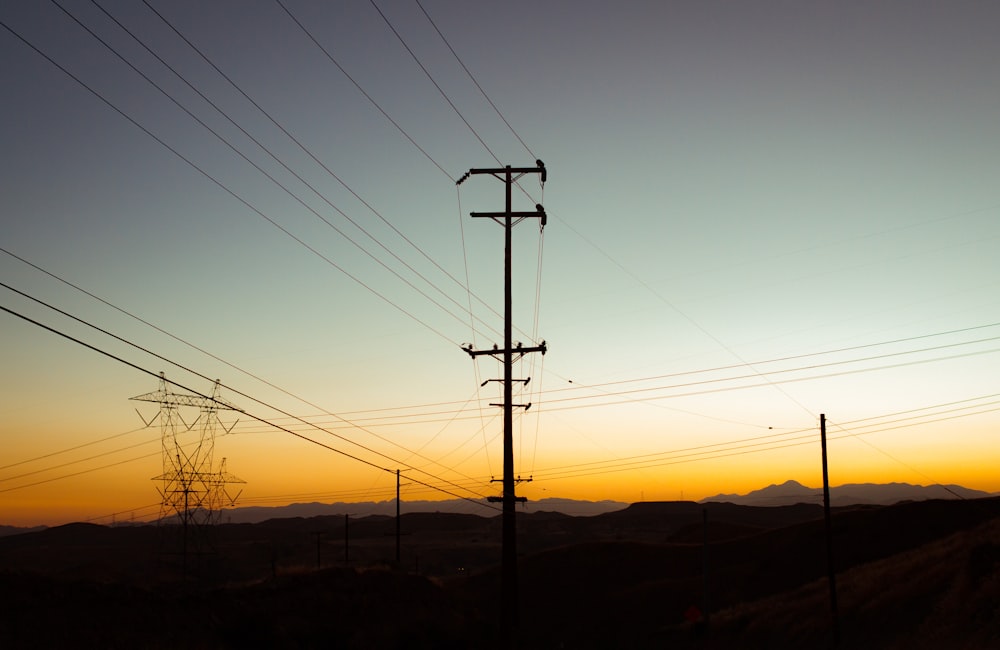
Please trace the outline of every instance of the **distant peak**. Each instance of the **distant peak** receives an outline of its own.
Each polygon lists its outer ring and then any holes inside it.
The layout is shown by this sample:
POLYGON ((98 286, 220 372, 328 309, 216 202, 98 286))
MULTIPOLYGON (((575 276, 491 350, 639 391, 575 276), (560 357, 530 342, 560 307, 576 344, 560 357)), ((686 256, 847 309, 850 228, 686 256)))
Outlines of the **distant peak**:
POLYGON ((795 480, 790 479, 780 484, 772 484, 765 488, 754 491, 750 494, 778 491, 782 491, 783 492, 791 490, 796 490, 798 491, 810 489, 795 480))

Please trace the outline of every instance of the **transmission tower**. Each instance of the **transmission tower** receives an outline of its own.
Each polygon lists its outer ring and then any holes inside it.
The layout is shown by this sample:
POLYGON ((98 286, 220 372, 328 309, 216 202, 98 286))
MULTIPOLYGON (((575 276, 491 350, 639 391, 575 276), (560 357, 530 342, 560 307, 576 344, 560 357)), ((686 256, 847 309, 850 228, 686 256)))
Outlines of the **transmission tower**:
POLYGON ((527 379, 514 379, 512 374, 513 360, 531 352, 547 352, 544 340, 537 346, 524 346, 519 343, 515 346, 512 340, 511 233, 513 226, 526 218, 539 218, 541 229, 546 225, 546 214, 542 205, 536 205, 534 211, 512 211, 512 185, 525 174, 538 173, 542 183, 546 182, 547 174, 543 161, 537 160, 536 167, 513 168, 509 165, 502 168, 471 169, 456 184, 460 184, 473 175, 488 174, 504 182, 506 203, 504 212, 471 212, 472 218, 488 218, 503 226, 505 235, 505 267, 504 348, 474 350, 471 344, 464 350, 473 358, 486 354, 502 359, 504 368, 503 389, 503 410, 502 544, 501 631, 504 647, 512 647, 516 642, 516 631, 518 624, 518 605, 516 531, 516 503, 525 499, 516 497, 515 487, 519 479, 514 475, 513 448, 513 411, 514 407, 527 409, 531 404, 514 404, 512 385, 516 381, 527 383, 527 379))
POLYGON ((216 381, 210 396, 176 393, 169 390, 165 376, 161 371, 159 390, 136 396, 132 400, 158 403, 160 407, 158 414, 148 422, 144 421, 149 427, 158 418, 161 434, 162 458, 162 474, 151 479, 160 483, 157 489, 161 497, 159 524, 163 526, 176 526, 180 531, 177 552, 181 553, 185 578, 187 573, 187 558, 189 554, 200 555, 210 550, 207 527, 220 521, 223 508, 233 506, 240 493, 230 494, 229 486, 246 482, 227 472, 225 457, 215 469, 213 460, 216 430, 231 431, 235 423, 226 429, 217 416, 220 410, 243 411, 219 397, 220 381, 216 381), (198 416, 188 425, 182 414, 182 409, 198 409, 198 416))

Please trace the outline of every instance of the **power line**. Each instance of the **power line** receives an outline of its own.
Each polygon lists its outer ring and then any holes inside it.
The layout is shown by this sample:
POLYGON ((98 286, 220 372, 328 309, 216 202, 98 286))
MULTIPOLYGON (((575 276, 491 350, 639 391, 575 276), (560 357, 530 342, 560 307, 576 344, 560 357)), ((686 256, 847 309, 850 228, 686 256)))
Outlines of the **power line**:
MULTIPOLYGON (((811 410, 782 389, 778 384, 786 382, 770 382, 767 378, 768 373, 760 373, 752 363, 748 362, 686 314, 615 260, 576 230, 576 232, 593 246, 658 297, 740 361, 741 365, 749 368, 809 414, 814 416, 811 410)), ((415 0, 420 9, 456 59, 483 95, 512 132, 531 155, 531 151, 485 92, 438 27, 419 0, 415 0)), ((485 147, 486 145, 464 117, 458 110, 427 70, 375 2, 370 1, 399 40, 442 95, 485 147)), ((493 153, 487 145, 487 150, 493 153)), ((500 162, 498 158, 494 155, 495 159, 500 162)))
POLYGON ((147 440, 110 451, 101 453, 96 455, 51 466, 42 469, 25 472, 21 474, 0 478, 0 483, 35 475, 76 464, 92 460, 150 444, 160 442, 159 438, 147 440))
MULTIPOLYGON (((158 451, 157 452, 112 463, 98 467, 37 481, 32 483, 5 488, 0 489, 0 493, 4 493, 36 486, 56 481, 75 477, 93 472, 98 471, 149 458, 160 456, 162 452, 158 451)), ((1 309, 20 317, 22 316, 5 308, 6 307, 0 306, 1 309)))
MULTIPOLYGON (((652 459, 644 462, 637 461, 620 463, 613 461, 589 463, 580 465, 592 465, 587 469, 571 470, 572 466, 562 468, 536 470, 532 478, 537 481, 580 478, 626 471, 635 471, 657 467, 709 460, 714 460, 734 456, 771 451, 816 443, 815 434, 811 434, 788 439, 754 443, 720 449, 715 452, 697 452, 677 455, 673 458, 652 459)), ((996 412, 1000 411, 999 407, 962 415, 940 418, 918 423, 885 428, 860 434, 847 434, 828 438, 832 440, 840 440, 902 428, 907 428, 996 412)), ((894 459, 913 471, 923 474, 905 463, 894 459)), ((650 454, 657 456, 667 455, 675 452, 661 452, 661 454, 650 454)))
POLYGON ((282 0, 274 0, 281 8, 300 29, 323 53, 376 109, 415 147, 452 182, 454 176, 446 170, 399 125, 371 96, 319 41, 287 7, 282 0))
MULTIPOLYGON (((552 480, 568 478, 580 478, 597 475, 627 471, 638 471, 668 465, 716 459, 775 450, 815 443, 815 432, 813 428, 804 428, 795 430, 658 452, 627 457, 545 468, 532 473, 534 480, 552 480)), ((871 425, 881 427, 875 430, 832 437, 831 440, 838 440, 963 418, 998 412, 1000 408, 982 408, 999 402, 989 402, 984 404, 971 405, 963 409, 952 409, 924 415, 925 420, 896 426, 883 426, 889 423, 878 423, 871 425), (981 409, 960 415, 945 415, 968 409, 981 409)), ((855 423, 883 419, 890 416, 941 408, 947 406, 1000 396, 996 394, 946 403, 850 421, 855 423)), ((914 471, 921 473, 901 461, 897 461, 914 471)), ((877 451, 885 452, 872 445, 877 451)))
MULTIPOLYGON (((421 147, 385 110, 338 61, 332 54, 287 7, 281 0, 274 0, 304 34, 326 57, 386 119, 433 164, 448 177, 449 181, 453 181, 454 177, 450 174, 421 147)), ((467 293, 496 315, 501 316, 490 304, 471 292, 469 285, 468 270, 466 261, 466 279, 464 284, 413 242, 358 195, 340 179, 334 175, 337 180, 387 225, 419 252, 432 264, 460 287, 466 289, 467 293)), ((464 227, 461 231, 463 250, 465 250, 464 227)), ((470 305, 468 309, 470 316, 473 312, 470 305)))
MULTIPOLYGON (((481 393, 484 383, 479 371, 479 365, 473 358, 472 365, 479 419, 481 424, 480 430, 483 435, 484 444, 483 449, 489 472, 493 475, 492 461, 486 441, 486 422, 481 393)), ((460 186, 456 185, 456 200, 458 211, 458 219, 462 246, 463 264, 468 295, 470 316, 472 312, 471 297, 471 283, 469 275, 468 252, 466 244, 460 186)), ((474 320, 470 317, 470 330, 473 346, 478 348, 477 333, 474 320)))
MULTIPOLYGON (((111 308, 219 362, 282 393, 318 410, 340 422, 347 424, 351 428, 365 432, 383 441, 394 445, 405 451, 411 452, 391 439, 385 438, 337 414, 328 411, 317 405, 278 386, 255 374, 245 370, 180 337, 173 334, 138 316, 37 265, 1 247, 0 251, 111 308)), ((4 284, 3 286, 43 305, 50 306, 41 301, 4 284)), ((292 420, 302 421, 301 416, 287 416, 292 420)))
MULTIPOLYGON (((311 42, 315 44, 323 53, 330 62, 340 70, 373 106, 387 119, 422 153, 440 170, 448 176, 450 181, 454 178, 446 172, 441 165, 436 162, 385 110, 371 96, 360 84, 337 60, 330 52, 287 7, 281 0, 275 0, 282 9, 311 42)), ((477 295, 472 293, 470 288, 468 274, 467 259, 466 262, 466 279, 464 284, 442 266, 401 232, 389 221, 385 218, 332 172, 329 172, 335 179, 385 223, 402 238, 409 243, 429 261, 457 285, 461 288, 465 289, 468 295, 475 298, 477 302, 484 306, 493 313, 498 316, 501 316, 492 306, 477 295)), ((416 56, 408 47, 399 34, 394 29, 385 16, 376 6, 376 8, 393 31, 417 62, 423 68, 416 56)), ((168 25, 212 66, 216 67, 206 56, 171 25, 167 23, 168 25)), ((246 95, 235 83, 219 70, 220 73, 242 94, 246 95)), ((465 249, 464 226, 460 231, 462 239, 463 252, 465 249)), ((438 85, 438 89, 450 104, 451 102, 438 85)), ((268 118, 274 121, 262 108, 258 107, 268 118)), ((474 314, 470 304, 468 311, 471 317, 474 314)), ((288 134, 296 143, 305 150, 303 146, 294 139, 294 137, 288 134)), ((424 69, 431 81, 437 85, 427 71, 424 69)), ((465 119, 459 111, 459 115, 465 122, 465 119)), ((452 103, 452 107, 458 112, 458 110, 452 103)), ((311 152, 305 151, 308 155, 312 156, 311 152)), ((162 20, 166 23, 166 19, 160 16, 162 20)), ((252 103, 256 104, 253 100, 247 97, 252 103)), ((143 1, 148 5, 148 0, 143 1)))
MULTIPOLYGON (((0 471, 14 467, 34 462, 91 446, 145 430, 146 427, 142 427, 84 443, 31 458, 0 466, 0 471)), ((0 479, 1 481, 7 479, 0 479)))
MULTIPOLYGON (((467 288, 361 196, 271 114, 266 110, 163 15, 144 0, 144 4, 176 35, 290 140, 304 153, 386 225, 422 256, 461 288, 467 288)), ((464 309, 457 301, 389 248, 354 219, 334 204, 311 184, 290 168, 266 147, 237 124, 217 106, 206 98, 213 107, 250 138, 284 168, 328 205, 347 220, 376 244, 410 271, 458 307, 464 309)), ((258 169, 323 222, 391 273, 450 314, 450 312, 424 293, 323 217, 258 167, 258 169)), ((175 74, 180 75, 170 68, 175 74)))
MULTIPOLYGON (((992 412, 1000 409, 987 409, 959 416, 938 417, 943 415, 971 409, 980 409, 1000 403, 1000 400, 976 404, 971 403, 1000 397, 1000 393, 997 393, 891 413, 843 422, 855 428, 882 427, 857 435, 864 435, 931 423, 992 412), (936 419, 890 427, 885 425, 908 421, 916 418, 903 418, 886 422, 878 422, 887 418, 937 409, 937 413, 928 413, 919 417, 936 419), (959 404, 970 404, 960 409, 943 408, 955 406, 959 404), (869 425, 863 425, 864 422, 874 422, 869 425)), ((810 439, 814 434, 812 428, 802 428, 793 430, 742 438, 719 443, 715 443, 613 459, 546 468, 541 472, 548 472, 623 463, 631 465, 651 461, 663 456, 680 454, 699 455, 729 450, 733 445, 750 446, 785 443, 791 440, 801 440, 806 433, 810 439), (743 443, 757 443, 748 445, 743 443)))
MULTIPOLYGON (((846 347, 761 360, 756 360, 749 363, 755 366, 761 366, 797 360, 860 350, 938 337, 964 333, 996 327, 1000 327, 1000 322, 991 323, 950 330, 846 347)), ((642 382, 728 370, 746 367, 746 363, 728 365, 636 378, 617 380, 591 385, 601 387, 642 382)), ((931 350, 938 348, 925 348, 908 352, 896 353, 901 354, 931 350)), ((790 370, 813 369, 821 365, 800 367, 790 370)), ((1000 337, 992 337, 975 342, 995 340, 1000 337)), ((839 363, 849 363, 866 359, 844 361, 839 363)), ((870 358, 880 358, 889 354, 870 358)), ((555 389, 564 391, 574 389, 555 389)))
MULTIPOLYGON (((585 242, 628 276, 637 282, 666 305, 693 325, 739 361, 740 365, 755 370, 753 363, 747 362, 688 315, 625 266, 570 223, 554 212, 553 216, 585 242)), ((821 246, 814 246, 794 251, 799 253, 820 248, 834 246, 857 239, 882 235, 894 231, 948 220, 995 209, 996 205, 967 211, 941 218, 933 219, 918 223, 901 226, 862 236, 844 239, 821 246)), ((798 402, 779 387, 774 386, 792 401, 815 417, 808 408, 798 402)))
MULTIPOLYGON (((208 381, 212 381, 209 377, 121 337, 45 302, 0 282, 1 286, 39 304, 128 345, 208 381)), ((383 453, 303 419, 233 388, 220 384, 224 388, 284 415, 295 419, 314 428, 390 461, 396 465, 402 465, 432 477, 430 473, 399 461, 383 453)), ((449 481, 435 476, 435 478, 446 483, 449 481)), ((422 458, 419 453, 409 452, 422 458)), ((398 448, 405 449, 400 445, 394 443, 398 448)), ((380 436, 373 434, 380 439, 386 440, 380 436)))
MULTIPOLYGON (((712 455, 702 454, 688 454, 684 457, 669 459, 655 459, 641 465, 631 463, 626 465, 609 465, 607 461, 572 465, 543 470, 534 476, 534 480, 554 480, 576 478, 626 471, 638 471, 655 467, 693 462, 714 460, 734 456, 771 451, 814 443, 814 434, 789 440, 727 448, 719 450, 712 455), (562 471, 570 468, 580 468, 575 472, 562 471), (545 472, 553 472, 547 476, 545 472)), ((988 409, 983 411, 895 427, 889 427, 861 434, 848 432, 846 435, 830 438, 834 440, 853 438, 858 439, 911 470, 936 483, 941 483, 859 437, 900 428, 905 428, 994 412, 1000 409, 988 409)), ((337 496, 349 493, 309 493, 304 495, 283 495, 248 499, 253 502, 272 500, 285 503, 288 498, 305 497, 337 496)), ((675 452, 660 452, 662 453, 639 456, 631 458, 642 458, 667 454, 675 452)), ((706 445, 699 448, 715 447, 731 443, 720 443, 716 445, 706 445)), ((955 497, 964 498, 953 491, 949 490, 955 497)), ((391 496, 391 490, 384 490, 386 495, 391 496)), ((916 410, 924 410, 936 407, 924 407, 916 410)), ((688 450, 698 450, 699 446, 688 450)), ((763 436, 756 439, 769 437, 763 436)))
MULTIPOLYGON (((393 440, 380 435, 363 426, 346 419, 292 393, 209 352, 113 304, 5 249, 0 248, 6 254, 112 308, 154 329, 159 332, 236 370, 328 415, 348 425, 352 429, 360 430, 380 440, 449 471, 462 475, 452 468, 447 467, 405 447, 393 440)), ((61 313, 111 336, 115 336, 42 301, 17 290, 5 284, 0 283, 4 287, 27 298, 61 313)), ((289 415, 286 417, 301 422, 307 422, 300 416, 289 415)), ((226 388, 250 399, 255 399, 234 389, 226 388)), ((173 364, 193 374, 199 374, 185 367, 173 364)), ((312 428, 318 427, 317 423, 309 423, 312 428)), ((322 429, 331 435, 335 435, 326 428, 322 429)), ((149 354, 157 355, 140 347, 149 354)), ((135 347, 131 342, 123 341, 135 347)), ((168 363, 174 363, 164 358, 168 363)), ((205 375, 199 375, 206 379, 205 375)))
POLYGON ((453 345, 451 338, 385 296, 295 235, 206 171, 138 122, 102 95, 18 33, 5 22, 0 19, 1 26, 108 106, 218 187, 312 253, 385 302, 427 329, 453 345))
MULTIPOLYGON (((741 364, 636 379, 620 380, 591 385, 575 385, 571 388, 558 388, 543 392, 548 404, 609 398, 712 384, 752 379, 758 375, 748 374, 617 391, 602 391, 600 396, 587 395, 563 397, 552 397, 557 394, 652 380, 704 374, 721 370, 741 368, 741 364)), ((760 372, 770 375, 793 373, 946 349, 998 340, 1000 337, 987 337, 976 340, 926 347, 819 364, 815 364, 760 372)), ((839 349, 754 362, 757 366, 905 342, 993 327, 998 324, 991 324, 839 349)), ((437 419, 424 419, 428 416, 453 414, 453 409, 416 413, 402 413, 398 415, 377 415, 370 417, 354 417, 355 422, 367 422, 366 426, 383 426, 389 424, 423 424, 441 421, 437 419)), ((992 349, 974 352, 841 372, 780 380, 779 383, 790 383, 895 368, 996 352, 992 349)), ((604 406, 648 401, 732 390, 741 390, 769 385, 757 383, 682 394, 664 395, 610 402, 599 402, 585 406, 604 406)), ((421 409, 431 407, 469 403, 451 402, 442 402, 432 404, 385 408, 376 410, 351 412, 352 415, 421 409)), ((572 407, 549 407, 555 411, 572 407)))
POLYGON ((415 0, 418 6, 437 33, 483 96, 515 137, 525 149, 531 158, 538 159, 535 155, 488 95, 468 68, 421 3, 420 0, 415 0))
MULTIPOLYGON (((207 124, 129 61, 125 57, 55 0, 50 0, 87 32, 180 109, 304 208, 362 252, 411 288, 461 323, 462 320, 356 241, 341 229, 324 217, 320 213, 207 124)), ((330 201, 312 185, 293 170, 193 86, 114 18, 107 14, 127 33, 198 94, 279 164, 307 187, 323 201, 416 275, 461 309, 461 305, 402 259, 330 201)), ((306 148, 271 118, 273 122, 315 160, 321 164, 306 148)), ((339 181, 339 177, 324 166, 327 172, 339 181)), ((253 104, 267 116, 271 117, 255 103, 253 104)), ((242 93, 252 102, 248 95, 242 93)))
MULTIPOLYGON (((813 434, 785 440, 774 440, 769 447, 758 449, 752 448, 764 445, 744 445, 740 447, 731 447, 735 444, 808 432, 812 429, 801 429, 796 431, 749 438, 714 444, 622 458, 614 461, 599 461, 548 468, 535 475, 535 480, 554 480, 570 478, 579 478, 606 473, 645 469, 666 465, 711 460, 750 453, 758 453, 806 444, 814 444, 813 434), (690 457, 684 460, 660 458, 665 455, 727 447, 708 457, 707 452, 698 457, 690 457), (646 464, 639 466, 619 467, 608 463, 644 459, 646 464), (735 451, 742 449, 754 449, 751 451, 735 451), (567 470, 578 470, 571 475, 567 470), (553 472, 548 477, 544 472, 553 472)), ((904 428, 996 412, 1000 407, 957 416, 953 416, 886 428, 883 422, 865 426, 884 427, 873 431, 858 433, 844 429, 847 435, 831 438, 835 440, 854 438, 863 442, 913 471, 936 483, 941 483, 866 441, 861 436, 904 428)), ((342 492, 304 493, 251 498, 244 501, 257 502, 277 501, 282 503, 295 498, 318 498, 322 497, 349 498, 372 493, 371 489, 342 492)), ((842 424, 852 424, 972 402, 1000 396, 1000 394, 992 394, 913 409, 848 421, 842 424)), ((967 406, 962 409, 949 409, 942 413, 948 413, 991 405, 1000 404, 994 401, 985 404, 967 406)), ((387 488, 384 492, 388 497, 394 492, 387 488)), ((934 417, 940 414, 928 414, 921 417, 934 417)), ((132 509, 112 514, 120 514, 136 510, 132 509)), ((913 419, 905 418, 896 422, 913 419)), ((95 519, 111 517, 107 515, 95 519)))
MULTIPOLYGON (((127 459, 101 466, 95 467, 34 482, 20 485, 0 490, 0 492, 8 492, 75 477, 110 468, 162 455, 162 451, 127 459)), ((49 472, 58 469, 112 455, 137 447, 160 442, 161 438, 157 438, 132 445, 101 453, 93 456, 48 467, 16 476, 0 479, 1 482, 49 472)), ((183 448, 189 449, 201 443, 193 441, 183 448)))
MULTIPOLYGON (((202 393, 173 380, 165 379, 161 375, 127 360, 54 328, 32 318, 4 306, 0 305, 0 309, 27 322, 98 353, 157 379, 162 379, 168 383, 199 397, 209 400, 216 401, 210 396, 202 393)), ((363 458, 336 448, 287 428, 244 410, 242 413, 248 417, 262 423, 350 459, 376 469, 394 474, 396 470, 386 468, 363 458)), ((447 490, 412 477, 407 477, 410 481, 463 500, 469 501, 493 509, 497 508, 462 495, 456 494, 447 490)), ((283 411, 258 400, 253 400, 279 412, 283 411)), ((410 466, 410 469, 431 476, 428 472, 410 466)), ((392 459, 376 452, 372 452, 387 458, 392 459)), ((441 477, 433 477, 440 480, 441 477)), ((175 363, 179 367, 184 367, 175 363)), ((482 499, 482 495, 477 495, 482 499)))
POLYGON ((113 518, 119 515, 128 514, 133 515, 137 512, 154 509, 158 511, 160 507, 161 503, 155 503, 115 512, 82 520, 83 523, 88 523, 98 521, 104 519, 113 518))
POLYGON ((456 106, 405 41, 382 10, 379 7, 374 0, 370 0, 371 4, 376 10, 389 28, 441 95, 477 139, 495 160, 498 164, 502 164, 500 160, 475 129, 456 106))

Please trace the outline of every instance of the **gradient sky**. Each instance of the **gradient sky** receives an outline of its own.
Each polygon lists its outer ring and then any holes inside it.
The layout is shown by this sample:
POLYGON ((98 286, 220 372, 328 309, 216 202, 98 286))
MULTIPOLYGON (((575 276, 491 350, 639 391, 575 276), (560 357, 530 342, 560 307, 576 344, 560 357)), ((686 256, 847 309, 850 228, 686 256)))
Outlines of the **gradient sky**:
MULTIPOLYGON (((503 184, 485 175, 454 185, 468 168, 546 163, 549 183, 525 176, 514 207, 546 206, 548 227, 525 221, 514 230, 516 340, 550 347, 517 365, 531 410, 516 419, 515 454, 522 496, 624 501, 694 499, 793 479, 820 486, 819 413, 829 417, 831 482, 953 483, 997 491, 1000 326, 1000 128, 999 5, 991 2, 466 2, 397 0, 283 3, 337 62, 332 62, 276 2, 148 2, 238 86, 236 90, 143 2, 61 2, 68 12, 289 191, 280 188, 138 74, 54 3, 12 0, 0 7, 0 64, 4 89, 0 127, 0 274, 4 284, 225 385, 222 395, 245 410, 370 463, 365 464, 242 415, 225 414, 215 453, 245 483, 242 505, 392 499, 397 468, 404 470, 403 500, 469 497, 469 512, 492 513, 474 502, 500 492, 501 454, 498 383, 503 370, 488 356, 473 362, 459 346, 501 344, 502 228, 467 213, 503 209, 503 184), (239 125, 232 124, 109 18, 109 13, 239 125), (435 29, 435 25, 512 127, 497 115, 435 29), (12 30, 100 95, 103 101, 18 38, 12 30), (305 152, 239 92, 243 92, 307 148, 305 152), (248 132, 301 178, 285 169, 242 132, 248 132), (316 422, 312 428, 276 409, 316 422)), ((0 523, 28 524, 155 517, 159 429, 142 427, 157 407, 127 399, 158 388, 153 377, 5 312, 0 315, 0 523)), ((2 287, 3 306, 202 393, 209 382, 2 287)))

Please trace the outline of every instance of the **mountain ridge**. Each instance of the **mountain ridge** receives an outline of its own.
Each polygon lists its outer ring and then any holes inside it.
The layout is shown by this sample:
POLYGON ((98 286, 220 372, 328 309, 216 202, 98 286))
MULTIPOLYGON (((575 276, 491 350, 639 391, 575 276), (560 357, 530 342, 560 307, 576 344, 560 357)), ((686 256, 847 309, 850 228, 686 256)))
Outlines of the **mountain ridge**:
MULTIPOLYGON (((904 501, 971 499, 1000 496, 1000 492, 992 493, 952 484, 935 484, 926 486, 894 482, 885 484, 865 483, 852 483, 831 487, 831 506, 866 505, 890 505, 904 501)), ((258 523, 271 519, 329 516, 361 516, 378 515, 393 516, 396 512, 396 500, 373 502, 295 503, 282 506, 244 506, 223 510, 221 518, 222 523, 258 523)), ((801 503, 823 504, 822 487, 812 488, 792 479, 742 494, 721 493, 691 503, 727 503, 756 506, 787 506, 801 503)), ((547 498, 520 505, 519 512, 555 512, 570 516, 593 516, 624 510, 634 504, 609 500, 593 501, 553 498, 547 498)), ((446 513, 485 514, 468 500, 454 499, 442 501, 402 501, 400 513, 446 513)), ((43 530, 48 526, 24 527, 0 525, 0 537, 43 530)))
MULTIPOLYGON (((849 483, 829 488, 831 505, 837 506, 860 505, 890 505, 904 501, 917 501, 935 499, 968 499, 989 497, 998 495, 953 484, 934 484, 925 486, 906 483, 893 482, 884 484, 868 483, 849 483)), ((725 502, 743 505, 768 506, 791 505, 799 503, 823 503, 823 491, 821 487, 815 488, 808 487, 794 480, 788 480, 780 484, 772 484, 764 488, 754 490, 744 495, 734 494, 720 494, 700 500, 698 503, 725 502)))
MULTIPOLYGON (((343 515, 361 516, 380 515, 396 515, 396 500, 347 503, 342 502, 328 503, 312 502, 270 507, 252 506, 229 509, 223 513, 223 521, 230 523, 256 523, 270 519, 296 517, 308 518, 318 516, 343 515)), ((591 501, 556 498, 547 498, 527 503, 518 509, 534 512, 558 512, 572 516, 593 516, 626 508, 630 504, 611 500, 591 501)), ((471 513, 476 505, 466 500, 454 499, 439 501, 401 501, 400 508, 401 514, 422 513, 471 513)), ((475 514, 483 514, 481 509, 476 509, 475 514)), ((498 507, 496 514, 501 514, 498 507)))

